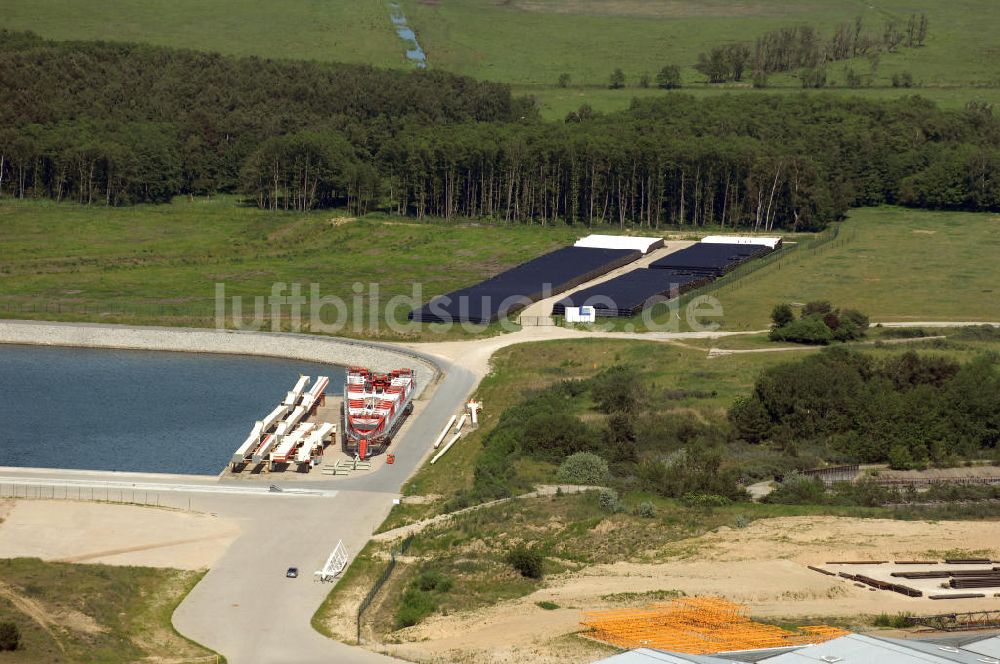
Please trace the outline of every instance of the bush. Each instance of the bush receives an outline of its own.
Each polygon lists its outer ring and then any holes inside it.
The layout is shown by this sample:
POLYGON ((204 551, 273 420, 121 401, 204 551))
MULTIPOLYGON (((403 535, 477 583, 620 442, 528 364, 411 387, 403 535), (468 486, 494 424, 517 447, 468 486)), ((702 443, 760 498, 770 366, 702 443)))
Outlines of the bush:
POLYGON ((599 505, 606 511, 613 513, 620 510, 620 504, 618 494, 614 489, 607 488, 600 491, 599 499, 599 505))
POLYGON ((635 515, 646 518, 651 518, 655 516, 655 507, 651 502, 645 501, 635 506, 634 511, 635 515))
POLYGON ((809 316, 780 327, 772 329, 769 334, 770 339, 776 341, 786 341, 798 343, 825 345, 830 343, 834 338, 833 332, 819 316, 809 316))
POLYGON ((554 610, 560 608, 559 604, 549 601, 540 601, 535 604, 545 610, 554 610))
POLYGON ((872 625, 878 627, 885 627, 899 629, 907 628, 913 626, 912 613, 899 613, 895 615, 890 615, 886 613, 881 613, 872 619, 872 625))
POLYGON ((629 413, 636 411, 639 407, 642 399, 644 390, 637 371, 632 367, 620 365, 614 365, 594 376, 591 380, 591 394, 599 409, 606 413, 624 412, 629 413))
POLYGON ((796 473, 789 473, 775 490, 763 498, 762 502, 777 504, 823 504, 827 502, 826 495, 826 487, 820 479, 806 476, 796 473))
POLYGON ((544 558, 540 552, 522 545, 520 545, 509 551, 506 556, 506 562, 509 564, 524 577, 534 579, 541 579, 544 573, 543 566, 544 558))
POLYGON ((731 504, 731 500, 727 497, 714 494, 693 493, 683 494, 680 500, 685 505, 689 507, 700 508, 708 508, 723 507, 731 504))
POLYGON ((567 457, 560 466, 557 473, 557 479, 562 482, 585 485, 600 485, 607 481, 609 475, 608 464, 601 456, 588 452, 578 452, 567 457))
POLYGON ((21 635, 18 626, 12 622, 6 621, 0 623, 0 651, 14 651, 19 648, 21 635))
POLYGON ((771 316, 772 323, 774 327, 782 327, 790 323, 794 320, 794 314, 790 305, 786 303, 775 305, 772 311, 771 316))
POLYGON ((404 592, 401 605, 396 614, 395 621, 396 630, 415 625, 437 609, 437 601, 428 593, 412 587, 404 592))
POLYGON ((425 592, 435 590, 439 592, 448 592, 452 587, 453 583, 451 579, 436 571, 423 571, 415 582, 415 586, 420 590, 425 592))

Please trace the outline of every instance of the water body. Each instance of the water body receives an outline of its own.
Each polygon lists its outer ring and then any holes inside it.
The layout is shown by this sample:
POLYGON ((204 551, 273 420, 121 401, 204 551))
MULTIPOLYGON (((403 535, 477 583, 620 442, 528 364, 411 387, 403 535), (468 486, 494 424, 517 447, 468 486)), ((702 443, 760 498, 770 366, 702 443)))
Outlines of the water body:
POLYGON ((329 395, 343 390, 345 370, 325 364, 282 359, 226 355, 0 345, 0 466, 17 466, 176 473, 218 474, 248 435, 253 424, 277 406, 301 374, 330 376, 329 395))
POLYGON ((406 57, 419 68, 427 68, 426 55, 422 48, 419 44, 415 33, 408 25, 405 15, 400 5, 395 2, 389 2, 390 18, 396 29, 397 34, 404 42, 407 48, 406 53, 406 57))

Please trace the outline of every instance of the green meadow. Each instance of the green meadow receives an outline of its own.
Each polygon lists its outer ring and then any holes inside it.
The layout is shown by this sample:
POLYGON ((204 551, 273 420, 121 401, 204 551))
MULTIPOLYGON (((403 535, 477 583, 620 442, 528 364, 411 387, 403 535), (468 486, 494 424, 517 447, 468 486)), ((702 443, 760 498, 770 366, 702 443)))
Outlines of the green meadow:
MULTIPOLYGON (((693 66, 699 52, 730 42, 750 42, 770 29, 803 24, 814 25, 824 39, 839 24, 861 17, 867 30, 876 35, 889 17, 905 22, 910 13, 926 13, 930 25, 925 46, 881 55, 874 69, 867 57, 827 65, 828 87, 852 94, 885 98, 918 92, 945 107, 958 108, 970 100, 994 102, 1000 99, 1000 51, 990 17, 996 10, 992 0, 962 0, 946 3, 929 0, 883 0, 877 4, 818 0, 560 0, 458 0, 452 1, 400 0, 431 67, 513 85, 516 92, 535 96, 545 117, 558 118, 586 103, 603 112, 625 109, 632 98, 661 93, 639 87, 640 77, 671 63, 681 67, 685 90, 698 94, 717 94, 720 90, 746 92, 750 85, 707 85, 693 66), (611 71, 618 66, 626 75, 625 89, 606 90, 611 71), (892 75, 903 72, 913 75, 914 89, 891 88, 892 75), (847 67, 866 77, 865 87, 856 90, 845 86, 847 67), (570 75, 569 88, 556 87, 561 73, 570 75)), ((403 42, 395 35, 385 0, 249 3, 230 0, 203 3, 192 0, 164 3, 119 0, 98 4, 77 0, 9 0, 0 19, 0 28, 34 31, 47 38, 134 41, 240 55, 364 63, 382 67, 408 67, 403 42)), ((770 78, 770 89, 785 92, 802 90, 796 74, 781 74, 770 78)))

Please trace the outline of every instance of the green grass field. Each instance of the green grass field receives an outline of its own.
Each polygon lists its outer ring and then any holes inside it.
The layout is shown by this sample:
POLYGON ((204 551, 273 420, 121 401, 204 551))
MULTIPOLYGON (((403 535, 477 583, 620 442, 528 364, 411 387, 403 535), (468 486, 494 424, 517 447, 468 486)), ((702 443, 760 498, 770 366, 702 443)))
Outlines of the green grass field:
MULTIPOLYGON (((227 296, 268 296, 275 282, 299 283, 305 296, 316 282, 321 296, 337 296, 346 302, 348 327, 339 334, 373 336, 375 327, 369 323, 371 284, 376 282, 382 306, 377 310, 379 326, 386 321, 384 305, 395 296, 412 296, 414 283, 422 288, 420 301, 488 277, 508 267, 568 243, 584 232, 563 227, 551 228, 473 224, 421 223, 372 217, 357 220, 329 210, 303 214, 263 211, 240 205, 234 197, 209 199, 177 199, 171 205, 116 208, 8 200, 0 202, 0 276, 3 286, 0 298, 0 316, 206 326, 214 324, 214 285, 224 283, 227 296), (355 311, 366 310, 361 329, 353 329, 355 311), (363 300, 355 300, 355 286, 362 289, 363 300)), ((393 318, 401 322, 415 302, 402 301, 393 318)), ((329 323, 335 312, 328 307, 322 320, 329 323)))
POLYGON ((760 329, 768 327, 770 310, 779 302, 802 303, 823 298, 839 306, 856 308, 868 314, 875 321, 1000 321, 1000 292, 996 291, 999 272, 995 257, 1000 245, 1000 214, 934 212, 886 207, 852 210, 843 230, 847 241, 818 251, 813 255, 803 254, 751 274, 735 287, 726 287, 717 295, 724 308, 725 327, 732 329, 760 329))
POLYGON ((173 2, 147 2, 143 0, 117 0, 97 4, 83 0, 15 0, 5 4, 0 20, 0 26, 13 30, 31 30, 44 37, 62 40, 72 39, 141 42, 164 46, 215 51, 230 55, 256 55, 264 57, 364 63, 385 67, 407 67, 403 45, 393 30, 385 4, 380 0, 333 0, 329 2, 286 0, 251 2, 244 0, 177 0, 173 2))
POLYGON ((201 578, 200 573, 154 568, 51 563, 32 558, 0 559, 0 621, 14 621, 21 633, 21 646, 17 651, 0 653, 0 662, 22 664, 48 662, 99 662, 109 664, 142 661, 198 662, 215 661, 214 653, 180 636, 172 627, 171 618, 174 609, 201 578))
MULTIPOLYGON (((560 118, 584 102, 603 112, 626 108, 632 97, 657 93, 637 87, 642 73, 653 75, 665 64, 681 65, 686 89, 697 94, 717 94, 720 86, 708 86, 692 66, 700 52, 713 45, 734 41, 751 42, 772 28, 810 23, 825 37, 840 23, 861 16, 871 32, 878 32, 888 16, 904 20, 911 13, 926 13, 930 21, 926 46, 882 55, 870 89, 852 90, 843 87, 845 66, 865 75, 872 73, 868 59, 829 64, 828 83, 847 93, 891 98, 915 91, 947 107, 960 107, 970 100, 1000 101, 1000 56, 989 17, 996 7, 991 0, 963 0, 946 4, 932 0, 883 0, 877 4, 831 0, 675 0, 667 3, 659 0, 461 0, 449 1, 405 0, 401 3, 433 68, 514 84, 516 91, 536 95, 546 117, 560 118), (905 71, 912 73, 917 88, 907 91, 890 88, 892 75, 905 71), (604 89, 613 68, 621 67, 627 76, 627 89, 612 91, 604 89), (555 87, 561 73, 571 75, 571 88, 555 87)), ((227 0, 212 2, 145 3, 138 0, 115 0, 98 6, 79 0, 10 0, 0 16, 0 28, 34 31, 48 38, 126 40, 244 55, 368 63, 385 67, 407 67, 404 44, 395 36, 385 0, 251 3, 227 0)), ((779 93, 801 90, 798 78, 789 74, 772 76, 770 83, 779 93)), ((722 89, 748 91, 745 85, 722 89)))

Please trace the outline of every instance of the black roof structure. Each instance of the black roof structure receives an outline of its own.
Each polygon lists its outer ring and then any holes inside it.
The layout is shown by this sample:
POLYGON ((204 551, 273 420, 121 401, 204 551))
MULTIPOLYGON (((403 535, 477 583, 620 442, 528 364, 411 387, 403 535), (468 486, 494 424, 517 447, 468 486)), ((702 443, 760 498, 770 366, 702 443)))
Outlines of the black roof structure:
POLYGON ((477 285, 432 298, 427 304, 409 313, 409 320, 438 323, 467 322, 483 324, 495 321, 545 297, 560 293, 638 259, 643 253, 632 250, 574 247, 565 247, 517 266, 477 285))
POLYGON ((564 316, 566 307, 594 306, 596 315, 610 317, 632 317, 653 304, 671 299, 711 281, 712 277, 708 275, 660 269, 640 268, 574 293, 554 304, 552 314, 556 316, 564 316))
POLYGON ((699 243, 668 255, 650 264, 651 268, 720 276, 730 271, 741 263, 769 252, 769 248, 765 245, 707 243, 699 243))

